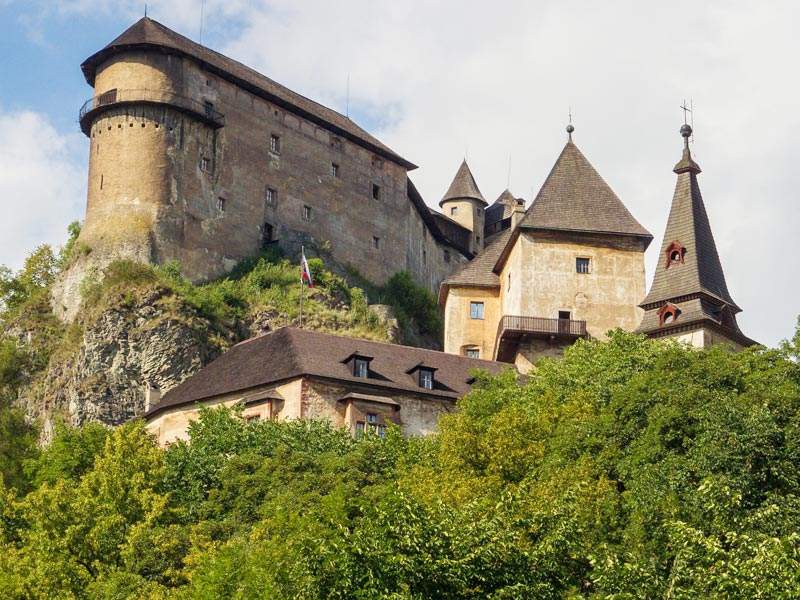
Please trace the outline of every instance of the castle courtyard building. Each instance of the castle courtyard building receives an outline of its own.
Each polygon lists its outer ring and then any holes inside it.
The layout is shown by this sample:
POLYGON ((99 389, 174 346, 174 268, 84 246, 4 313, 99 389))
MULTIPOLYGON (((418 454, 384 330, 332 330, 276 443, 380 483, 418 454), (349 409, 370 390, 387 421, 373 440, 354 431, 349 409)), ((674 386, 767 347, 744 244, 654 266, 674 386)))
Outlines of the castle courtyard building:
POLYGON ((382 283, 397 271, 408 271, 418 282, 434 291, 456 266, 472 257, 471 232, 456 222, 449 222, 443 232, 434 211, 430 210, 407 176, 416 166, 357 125, 354 121, 287 88, 236 61, 198 44, 146 16, 80 65, 93 94, 79 113, 80 127, 90 142, 87 208, 80 241, 88 250, 56 286, 54 307, 59 316, 74 316, 81 280, 114 259, 123 258, 154 264, 178 261, 184 275, 196 282, 226 274, 238 262, 275 243, 294 256, 303 244, 311 251, 327 252, 339 265, 353 266, 374 283, 382 283))
POLYGON ((574 143, 570 125, 568 141, 535 199, 528 209, 510 193, 504 193, 489 210, 492 218, 491 235, 485 241, 485 248, 469 263, 458 270, 441 285, 439 296, 445 319, 445 352, 512 363, 525 373, 540 356, 556 356, 577 339, 589 336, 602 339, 610 329, 619 328, 632 331, 638 326, 643 313, 638 305, 645 293, 644 253, 653 237, 631 214, 574 143))
POLYGON ((363 340, 289 327, 285 327, 238 344, 166 394, 146 411, 147 427, 162 446, 187 437, 189 424, 197 418, 202 407, 241 406, 244 419, 286 420, 291 419, 324 419, 357 435, 368 432, 382 435, 390 424, 398 425, 405 435, 425 435, 435 432, 440 415, 454 411, 456 400, 468 392, 478 371, 497 374, 509 366, 500 363, 469 358, 426 349, 363 340))

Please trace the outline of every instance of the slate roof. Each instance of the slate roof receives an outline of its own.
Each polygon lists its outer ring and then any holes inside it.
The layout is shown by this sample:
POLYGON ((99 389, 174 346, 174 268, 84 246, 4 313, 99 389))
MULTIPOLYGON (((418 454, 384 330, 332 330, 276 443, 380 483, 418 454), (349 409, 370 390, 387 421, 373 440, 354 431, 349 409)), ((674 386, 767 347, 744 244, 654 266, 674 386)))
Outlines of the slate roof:
POLYGON ((484 214, 485 229, 494 223, 503 219, 510 217, 517 203, 517 199, 512 194, 508 188, 489 206, 485 209, 484 214))
POLYGON ((483 370, 496 374, 509 366, 505 364, 424 349, 346 337, 290 327, 285 328, 239 343, 191 377, 164 395, 160 403, 151 408, 146 415, 148 419, 165 409, 188 404, 222 395, 289 380, 302 376, 313 376, 380 389, 384 396, 393 392, 408 392, 446 399, 455 400, 470 390, 473 370, 483 370), (355 354, 371 358, 369 379, 354 377, 351 366, 343 362, 355 354), (416 372, 408 372, 419 365, 435 369, 436 386, 432 391, 419 388, 416 372))
POLYGON ((442 295, 449 286, 467 286, 493 288, 498 288, 500 284, 499 276, 494 269, 502 253, 512 236, 513 230, 509 228, 486 240, 486 244, 483 250, 472 260, 464 265, 444 281, 440 290, 440 299, 444 299, 442 295))
POLYGON ((468 198, 478 200, 485 205, 488 204, 481 193, 476 183, 473 175, 467 164, 466 160, 463 160, 456 174, 447 191, 439 204, 440 206, 448 200, 468 198))
POLYGON ((740 311, 729 293, 697 178, 700 169, 685 148, 684 158, 674 169, 678 175, 671 208, 654 275, 653 283, 641 307, 689 295, 703 293, 733 307, 736 312, 740 311), (673 242, 678 242, 685 248, 684 263, 667 266, 666 251, 673 242))
POLYGON ((535 199, 520 224, 524 228, 616 234, 640 237, 652 240, 652 236, 631 214, 622 202, 570 139, 565 146, 535 199))
POLYGON ((417 167, 393 151, 345 116, 291 90, 241 63, 201 45, 183 36, 152 19, 143 17, 105 47, 85 60, 81 67, 87 82, 93 87, 97 68, 112 55, 130 50, 147 49, 177 54, 195 59, 211 71, 245 89, 326 128, 410 170, 417 167))
POLYGON ((672 170, 678 175, 670 212, 650 291, 640 305, 646 312, 637 331, 653 336, 667 335, 675 331, 688 330, 709 326, 741 344, 747 346, 757 343, 743 335, 734 316, 740 310, 729 293, 697 178, 702 169, 693 159, 687 143, 692 129, 685 124, 681 129, 684 140, 683 156, 672 170), (661 324, 658 312, 667 303, 673 304, 680 312, 672 322, 661 324), (669 262, 667 252, 678 248, 682 249, 683 262, 669 262))

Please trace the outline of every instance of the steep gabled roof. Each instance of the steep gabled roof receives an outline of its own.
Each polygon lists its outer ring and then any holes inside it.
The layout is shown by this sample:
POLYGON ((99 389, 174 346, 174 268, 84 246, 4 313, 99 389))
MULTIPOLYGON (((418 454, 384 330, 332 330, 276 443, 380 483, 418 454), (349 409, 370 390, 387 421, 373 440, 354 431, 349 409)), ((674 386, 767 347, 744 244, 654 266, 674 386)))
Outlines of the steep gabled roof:
POLYGON ((692 159, 687 144, 682 159, 673 169, 678 175, 671 208, 651 289, 640 305, 645 306, 695 294, 706 294, 732 307, 737 312, 741 311, 729 293, 713 235, 697 179, 701 169, 692 159), (666 253, 674 244, 681 249, 682 262, 671 264, 666 253))
POLYGON ((602 233, 635 236, 652 240, 652 236, 631 214, 622 202, 570 139, 565 146, 535 199, 520 224, 524 228, 602 233))
POLYGON ((496 375, 508 365, 431 350, 364 340, 289 327, 285 327, 238 344, 194 375, 164 395, 161 401, 146 414, 147 419, 168 408, 190 404, 222 395, 289 380, 302 376, 317 377, 385 389, 384 393, 407 392, 453 400, 469 392, 473 370, 484 370, 496 375), (433 390, 422 389, 410 371, 419 364, 435 369, 437 385, 433 390), (367 379, 355 377, 352 368, 346 361, 355 354, 370 357, 370 371, 376 376, 367 379))
POLYGON ((440 206, 445 202, 449 200, 460 199, 474 199, 483 203, 484 205, 488 204, 481 193, 476 183, 473 175, 467 164, 466 160, 463 160, 455 176, 443 198, 440 202, 440 206))
POLYGON ((187 56, 203 64, 208 70, 254 94, 259 96, 324 127, 410 170, 417 167, 393 151, 345 116, 295 92, 250 68, 230 58, 201 45, 183 36, 152 19, 143 17, 105 47, 85 60, 81 67, 88 84, 94 85, 96 71, 102 63, 115 54, 131 50, 147 49, 187 56))

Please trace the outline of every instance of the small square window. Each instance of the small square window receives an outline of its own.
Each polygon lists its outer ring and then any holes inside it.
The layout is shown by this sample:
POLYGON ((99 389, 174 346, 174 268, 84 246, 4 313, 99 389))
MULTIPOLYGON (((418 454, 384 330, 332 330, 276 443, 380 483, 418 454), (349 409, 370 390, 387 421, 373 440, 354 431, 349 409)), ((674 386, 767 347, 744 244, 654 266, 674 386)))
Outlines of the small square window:
POLYGON ((585 258, 577 257, 576 260, 576 272, 580 274, 590 274, 590 267, 591 263, 590 258, 585 258))
POLYGON ((419 386, 425 389, 433 390, 433 376, 434 374, 432 370, 422 368, 424 369, 419 369, 419 386))
POLYGON ((477 348, 469 348, 465 349, 465 356, 469 358, 477 359, 480 358, 480 350, 477 348))
POLYGON ((378 418, 377 414, 372 413, 368 413, 367 416, 367 423, 371 424, 375 424, 378 422, 378 418))
POLYGON ((303 209, 303 219, 307 221, 311 221, 312 210, 310 206, 304 204, 303 209))
POLYGON ((372 196, 374 200, 380 200, 381 189, 379 185, 373 183, 372 186, 372 196))
POLYGON ((280 136, 274 134, 270 135, 270 151, 276 154, 280 154, 281 150, 281 141, 280 136))
POLYGON ((270 187, 265 187, 265 201, 268 206, 272 207, 276 206, 277 202, 277 191, 270 187))
POLYGON ((339 176, 339 165, 335 163, 331 163, 331 175, 334 177, 338 178, 339 176))
POLYGON ((484 319, 484 302, 470 302, 470 318, 480 320, 484 319))
POLYGON ((376 236, 373 236, 372 241, 373 239, 373 245, 375 249, 379 249, 380 247, 380 238, 376 236))
POLYGON ((219 213, 224 213, 226 208, 226 199, 223 197, 218 197, 217 204, 217 209, 219 213))
POLYGON ((355 377, 364 378, 368 378, 369 370, 369 361, 362 358, 355 358, 354 361, 353 373, 355 377))
POLYGON ((455 216, 457 214, 458 210, 458 208, 456 207, 451 207, 450 210, 450 214, 451 216, 455 216))

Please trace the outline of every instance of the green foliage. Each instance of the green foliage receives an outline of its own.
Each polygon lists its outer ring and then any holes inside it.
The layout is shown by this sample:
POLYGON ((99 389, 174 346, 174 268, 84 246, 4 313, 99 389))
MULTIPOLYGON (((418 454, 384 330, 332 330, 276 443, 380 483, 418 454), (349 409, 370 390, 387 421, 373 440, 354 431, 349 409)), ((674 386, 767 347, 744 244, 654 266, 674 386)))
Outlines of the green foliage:
POLYGON ((0 267, 0 308, 7 312, 15 311, 27 303, 34 301, 46 292, 56 275, 58 268, 58 260, 50 246, 46 245, 40 245, 26 259, 22 269, 14 275, 7 267, 0 267))
POLYGON ((400 320, 411 319, 419 327, 420 333, 434 336, 439 340, 442 334, 443 324, 435 296, 427 289, 417 284, 408 272, 399 272, 392 276, 381 289, 381 294, 394 309, 400 320))
POLYGON ((115 430, 58 428, 53 445, 28 463, 32 489, 19 498, 0 485, 0 586, 9 597, 294 598, 793 598, 800 590, 800 372, 793 341, 779 350, 754 350, 733 354, 721 348, 699 351, 615 331, 608 342, 578 342, 559 360, 543 361, 522 387, 510 371, 495 377, 478 374, 476 386, 441 423, 438 437, 407 440, 394 428, 384 437, 355 438, 322 422, 245 422, 236 409, 204 409, 189 430, 189 439, 158 450, 139 423, 115 430))

